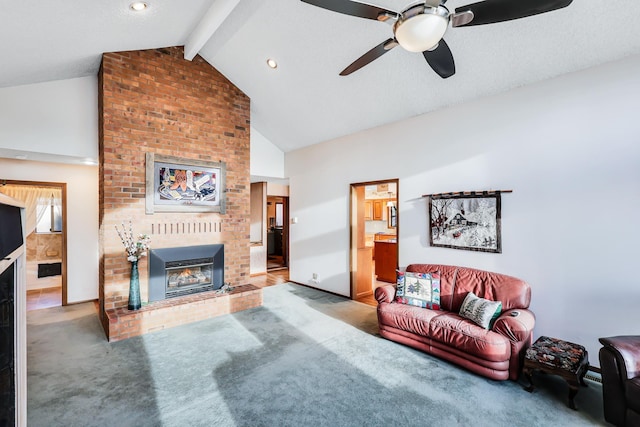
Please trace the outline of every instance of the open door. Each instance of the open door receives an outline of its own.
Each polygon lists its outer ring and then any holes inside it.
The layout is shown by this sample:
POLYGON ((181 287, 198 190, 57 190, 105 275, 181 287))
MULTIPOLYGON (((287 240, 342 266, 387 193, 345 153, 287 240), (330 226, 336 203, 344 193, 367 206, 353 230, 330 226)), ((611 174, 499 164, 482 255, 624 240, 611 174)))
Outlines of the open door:
POLYGON ((350 205, 350 261, 351 283, 351 298, 365 303, 376 304, 373 294, 376 287, 389 283, 395 283, 395 271, 398 266, 398 244, 399 216, 397 207, 399 184, 399 179, 386 180, 351 184, 350 205))
POLYGON ((27 220, 25 241, 26 245, 26 273, 27 303, 28 309, 46 308, 63 305, 67 305, 67 234, 66 183, 3 180, 0 188, 0 192, 24 202, 26 206, 26 214, 27 220))
POLYGON ((267 231, 267 271, 274 270, 284 269, 288 267, 289 259, 289 198, 284 196, 267 196, 267 216, 268 220, 267 231))
POLYGON ((373 271, 372 267, 373 251, 373 247, 366 245, 364 213, 365 199, 364 195, 365 187, 361 185, 352 186, 351 248, 352 258, 351 266, 352 278, 351 295, 353 299, 359 299, 373 295, 373 271))

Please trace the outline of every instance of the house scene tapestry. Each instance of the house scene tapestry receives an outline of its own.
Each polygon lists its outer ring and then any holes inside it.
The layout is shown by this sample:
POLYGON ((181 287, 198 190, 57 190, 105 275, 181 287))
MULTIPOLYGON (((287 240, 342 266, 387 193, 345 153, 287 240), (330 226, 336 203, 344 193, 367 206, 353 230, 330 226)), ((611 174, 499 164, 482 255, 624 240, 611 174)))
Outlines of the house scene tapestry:
POLYGON ((500 193, 492 195, 461 195, 431 196, 429 205, 430 229, 430 246, 468 250, 501 253, 500 220, 500 193))

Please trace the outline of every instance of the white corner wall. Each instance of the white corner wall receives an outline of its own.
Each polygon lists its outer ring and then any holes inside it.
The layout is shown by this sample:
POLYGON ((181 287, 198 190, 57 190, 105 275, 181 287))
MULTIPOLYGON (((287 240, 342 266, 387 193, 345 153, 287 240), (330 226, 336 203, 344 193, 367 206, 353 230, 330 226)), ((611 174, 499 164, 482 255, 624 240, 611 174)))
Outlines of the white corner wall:
POLYGON ((0 179, 63 183, 67 183, 67 298, 69 303, 98 299, 98 167, 14 160, 0 158, 0 179))
POLYGON ((530 282, 532 289, 532 309, 538 317, 534 336, 549 335, 586 345, 592 364, 598 365, 598 337, 638 333, 640 289, 636 275, 637 245, 640 240, 640 227, 636 218, 640 208, 640 127, 637 120, 640 107, 640 55, 497 95, 298 150, 286 154, 286 175, 290 178, 291 216, 298 216, 298 224, 291 226, 291 280, 305 284, 318 272, 322 289, 349 296, 349 183, 399 178, 399 230, 400 266, 422 262, 468 266, 512 275, 530 282), (427 204, 422 194, 490 189, 514 191, 502 197, 502 255, 429 247, 427 233, 427 204))
POLYGON ((251 226, 252 228, 257 226, 258 230, 253 230, 252 233, 260 232, 261 240, 260 244, 252 243, 250 247, 250 275, 255 275, 266 274, 267 268, 267 183, 263 182, 251 183, 251 226), (259 219, 254 217, 254 203, 260 206, 260 210, 259 219), (257 224, 253 221, 257 220, 257 224))
POLYGON ((278 178, 284 178, 284 152, 281 150, 254 128, 250 127, 250 175, 255 176, 278 178))
MULTIPOLYGON (((271 178, 284 178, 284 152, 276 146, 253 127, 250 127, 250 173, 252 177, 260 177, 264 179, 271 178)), ((266 225, 263 231, 263 245, 252 245, 250 249, 250 275, 266 274, 267 262, 266 231, 266 225)), ((264 224, 266 224, 266 203, 267 187, 265 184, 264 193, 264 224)), ((274 184, 270 184, 272 188, 274 184)))
POLYGON ((86 77, 13 87, 0 88, 0 149, 8 149, 69 156, 94 160, 98 158, 98 133, 97 76, 86 77))

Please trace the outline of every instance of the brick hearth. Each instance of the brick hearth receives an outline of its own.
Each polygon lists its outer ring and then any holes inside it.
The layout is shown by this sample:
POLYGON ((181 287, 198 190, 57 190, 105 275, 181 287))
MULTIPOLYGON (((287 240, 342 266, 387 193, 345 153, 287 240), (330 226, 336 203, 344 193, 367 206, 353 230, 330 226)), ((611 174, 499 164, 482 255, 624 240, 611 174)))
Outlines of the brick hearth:
MULTIPOLYGON (((199 56, 192 61, 184 60, 182 47, 140 51, 104 53, 99 75, 100 147, 99 185, 100 255, 99 290, 100 318, 110 341, 117 340, 155 330, 216 316, 261 304, 261 290, 243 287, 249 280, 249 217, 250 195, 249 98, 199 56), (232 294, 222 296, 210 292, 151 303, 136 312, 127 312, 130 267, 114 227, 130 220, 133 225, 133 232, 151 234, 151 248, 160 248, 210 244, 225 244, 225 281, 237 288, 232 294), (189 159, 226 163, 226 213, 163 213, 145 214, 145 156, 146 152, 189 159)), ((142 304, 148 301, 148 268, 147 257, 139 262, 142 304)))
POLYGON ((131 311, 126 308, 111 309, 106 311, 109 327, 108 335, 110 341, 116 341, 158 330, 199 321, 218 316, 261 306, 262 302, 262 289, 249 284, 235 287, 228 293, 218 294, 214 291, 201 293, 178 298, 155 302, 151 305, 143 306, 140 310, 131 311))

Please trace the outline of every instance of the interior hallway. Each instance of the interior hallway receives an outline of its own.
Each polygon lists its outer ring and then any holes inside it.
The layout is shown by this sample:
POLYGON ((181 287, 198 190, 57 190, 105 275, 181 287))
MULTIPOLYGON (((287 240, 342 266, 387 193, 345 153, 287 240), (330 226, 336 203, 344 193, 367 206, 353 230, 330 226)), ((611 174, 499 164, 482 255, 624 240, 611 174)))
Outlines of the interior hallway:
POLYGON ((62 305, 62 286, 52 287, 27 291, 27 311, 37 310, 54 307, 58 307, 62 305))
POLYGON ((289 280, 289 271, 287 267, 283 269, 269 271, 265 274, 250 277, 248 283, 258 287, 262 288, 288 282, 289 280))

